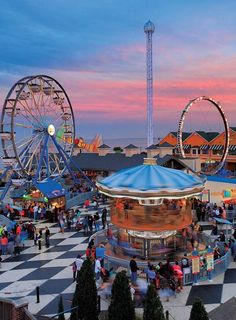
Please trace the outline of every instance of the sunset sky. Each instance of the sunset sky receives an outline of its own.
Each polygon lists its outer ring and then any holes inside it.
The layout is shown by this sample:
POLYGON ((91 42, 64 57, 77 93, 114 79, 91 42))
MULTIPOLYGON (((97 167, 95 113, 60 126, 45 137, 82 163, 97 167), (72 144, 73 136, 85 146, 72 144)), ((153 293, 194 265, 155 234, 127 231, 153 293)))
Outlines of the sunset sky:
MULTIPOLYGON (((0 34, 0 97, 2 105, 8 90, 17 80, 26 75, 47 74, 58 80, 65 89, 71 100, 75 113, 77 135, 89 138, 100 132, 104 138, 112 137, 146 137, 146 78, 145 52, 146 46, 143 25, 149 19, 155 24, 156 30, 153 36, 154 102, 155 126, 155 136, 160 137, 170 131, 177 130, 177 124, 181 111, 190 100, 201 95, 208 95, 221 102, 231 126, 236 126, 236 0, 230 0, 184 0, 89 0, 42 0, 38 1, 26 0, 10 0, 1 2, 0 34)), ((216 111, 208 114, 207 124, 217 121, 216 111)), ((190 120, 202 124, 201 117, 207 118, 195 110, 195 117, 190 120)), ((210 106, 206 104, 201 109, 203 113, 210 106)))

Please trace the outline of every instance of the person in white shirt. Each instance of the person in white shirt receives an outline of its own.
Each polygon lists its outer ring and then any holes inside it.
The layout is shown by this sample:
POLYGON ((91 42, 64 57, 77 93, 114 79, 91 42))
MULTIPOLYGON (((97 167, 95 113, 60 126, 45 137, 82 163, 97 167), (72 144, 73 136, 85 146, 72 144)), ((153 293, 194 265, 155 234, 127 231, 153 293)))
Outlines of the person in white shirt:
POLYGON ((78 255, 75 261, 77 270, 77 275, 80 270, 84 261, 85 260, 83 260, 81 255, 78 255))
POLYGON ((33 208, 34 216, 34 220, 37 220, 38 210, 38 206, 36 203, 35 206, 33 208))
POLYGON ((100 278, 101 264, 101 259, 99 256, 95 261, 95 274, 96 280, 99 280, 100 278))

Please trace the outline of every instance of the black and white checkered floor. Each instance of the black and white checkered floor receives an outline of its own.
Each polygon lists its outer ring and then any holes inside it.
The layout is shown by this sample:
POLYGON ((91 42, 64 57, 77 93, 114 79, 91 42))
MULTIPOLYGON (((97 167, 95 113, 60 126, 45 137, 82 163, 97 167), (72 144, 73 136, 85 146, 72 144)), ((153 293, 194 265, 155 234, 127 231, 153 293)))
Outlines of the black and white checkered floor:
MULTIPOLYGON (((24 249, 19 256, 6 258, 1 264, 0 271, 0 297, 25 301, 29 301, 29 310, 34 314, 47 315, 51 316, 57 314, 59 293, 63 295, 65 310, 70 308, 75 287, 75 283, 72 280, 72 264, 75 260, 78 254, 85 255, 85 251, 88 243, 89 235, 84 235, 84 231, 74 231, 59 233, 59 228, 56 223, 37 224, 38 228, 45 228, 46 224, 49 228, 51 233, 49 249, 44 246, 39 250, 32 240, 26 240, 24 249), (36 286, 40 287, 40 303, 36 303, 36 286)), ((93 214, 97 211, 90 208, 89 213, 93 214)), ((100 205, 98 209, 102 209, 106 205, 100 205)), ((85 211, 82 207, 82 217, 85 211)))
MULTIPOLYGON (((64 306, 65 310, 70 308, 75 287, 75 283, 72 280, 72 266, 71 266, 78 254, 85 255, 85 251, 88 243, 89 235, 85 236, 83 231, 75 231, 59 233, 59 228, 56 224, 49 223, 41 225, 39 223, 38 227, 44 227, 47 225, 50 229, 51 234, 50 243, 50 249, 43 246, 41 250, 34 246, 33 241, 29 240, 25 241, 25 248, 19 256, 7 258, 1 263, 0 274, 0 297, 13 299, 28 302, 30 311, 34 314, 53 316, 57 313, 59 294, 63 294, 64 306), (40 303, 36 303, 36 287, 40 286, 40 303)), ((229 268, 225 273, 220 275, 210 283, 206 281, 197 286, 186 286, 182 292, 178 294, 176 298, 171 298, 169 302, 163 302, 164 308, 169 310, 174 319, 188 320, 194 298, 199 297, 204 301, 207 311, 212 310, 232 297, 236 295, 236 263, 232 262, 229 268)), ((97 211, 90 208, 89 213, 93 214, 97 211)), ((107 304, 103 301, 102 308, 107 308, 107 304)), ((107 205, 100 205, 100 209, 107 205)), ((85 211, 81 209, 83 217, 85 211)), ((204 229, 208 229, 207 224, 204 229)), ((70 314, 66 314, 67 319, 70 314)))

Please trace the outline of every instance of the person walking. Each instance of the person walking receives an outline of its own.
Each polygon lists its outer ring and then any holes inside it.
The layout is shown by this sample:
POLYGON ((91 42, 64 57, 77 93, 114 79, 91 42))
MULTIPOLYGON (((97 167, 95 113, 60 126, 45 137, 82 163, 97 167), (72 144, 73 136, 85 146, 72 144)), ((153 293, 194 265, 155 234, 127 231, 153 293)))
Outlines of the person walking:
POLYGON ((131 282, 134 284, 136 283, 137 279, 137 271, 138 269, 136 261, 136 256, 133 256, 131 260, 130 261, 131 278, 131 282))
POLYGON ((48 249, 50 245, 49 241, 50 235, 50 231, 48 227, 46 225, 45 232, 45 245, 48 249))
POLYGON ((103 229, 105 229, 107 222, 107 209, 105 208, 103 208, 102 213, 102 217, 101 215, 102 221, 103 229))
POLYGON ((6 255, 7 253, 8 239, 4 234, 1 239, 1 245, 2 251, 2 255, 6 255))
POLYGON ((95 270, 95 276, 97 282, 100 278, 101 266, 101 259, 102 258, 98 257, 97 258, 95 261, 95 267, 94 272, 95 270))
POLYGON ((76 279, 76 275, 77 269, 76 261, 74 261, 72 265, 73 277, 73 283, 76 279))
POLYGON ((96 233, 98 230, 99 232, 99 225, 100 225, 99 221, 100 217, 98 212, 97 211, 94 215, 93 220, 94 218, 94 223, 96 233))
POLYGON ((34 221, 38 220, 37 219, 38 211, 38 207, 37 202, 33 208, 34 217, 34 221))
POLYGON ((76 259, 75 261, 76 265, 77 276, 78 278, 78 273, 80 270, 84 261, 82 258, 83 257, 79 254, 76 259))

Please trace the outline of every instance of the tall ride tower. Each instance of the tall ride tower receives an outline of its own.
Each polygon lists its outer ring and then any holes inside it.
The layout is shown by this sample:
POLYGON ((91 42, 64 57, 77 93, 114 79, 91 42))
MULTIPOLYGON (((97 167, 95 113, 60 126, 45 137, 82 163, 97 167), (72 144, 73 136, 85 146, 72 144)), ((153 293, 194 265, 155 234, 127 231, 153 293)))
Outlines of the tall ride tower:
POLYGON ((152 61, 152 35, 155 31, 155 27, 153 23, 149 20, 144 26, 144 31, 146 34, 146 62, 147 84, 147 146, 149 146, 153 144, 153 82, 152 61))

